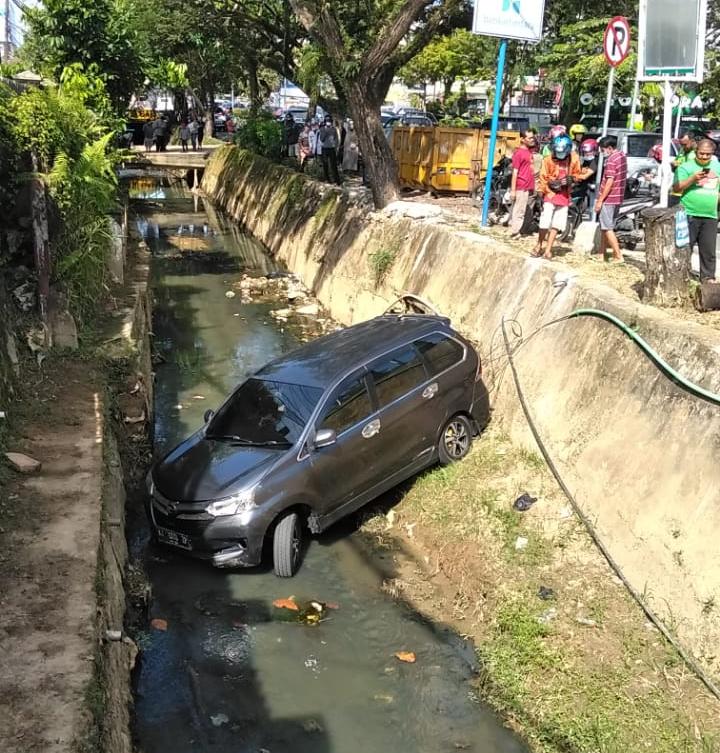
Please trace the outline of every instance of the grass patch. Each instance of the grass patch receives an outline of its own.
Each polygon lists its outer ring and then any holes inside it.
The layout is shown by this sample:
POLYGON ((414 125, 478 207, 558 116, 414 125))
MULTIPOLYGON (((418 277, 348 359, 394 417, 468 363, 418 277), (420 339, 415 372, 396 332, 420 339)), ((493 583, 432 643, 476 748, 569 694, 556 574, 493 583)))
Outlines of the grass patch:
MULTIPOLYGON (((565 512, 568 505, 538 454, 512 445, 508 437, 491 426, 462 463, 429 471, 418 478, 395 508, 400 530, 413 525, 413 537, 429 555, 429 567, 441 569, 453 585, 444 602, 425 608, 442 620, 452 613, 459 631, 474 636, 481 665, 481 696, 522 730, 534 753, 720 753, 718 705, 687 670, 677 653, 653 630, 646 628, 647 620, 625 590, 619 586, 577 519, 565 512), (513 501, 524 491, 540 499, 528 512, 514 510, 513 501), (553 589, 555 598, 540 598, 540 586, 553 589), (529 539, 525 549, 514 548, 519 535, 529 539)), ((428 605, 427 581, 421 582, 415 597, 419 604, 428 605)), ((704 611, 712 619, 718 607, 710 594, 704 611)), ((382 518, 384 537, 389 537, 387 521, 382 518)), ((404 596, 412 600, 413 594, 405 588, 404 596)))
POLYGON ((376 286, 382 283, 391 269, 396 259, 398 252, 397 246, 384 247, 370 254, 368 258, 370 266, 374 276, 376 286))

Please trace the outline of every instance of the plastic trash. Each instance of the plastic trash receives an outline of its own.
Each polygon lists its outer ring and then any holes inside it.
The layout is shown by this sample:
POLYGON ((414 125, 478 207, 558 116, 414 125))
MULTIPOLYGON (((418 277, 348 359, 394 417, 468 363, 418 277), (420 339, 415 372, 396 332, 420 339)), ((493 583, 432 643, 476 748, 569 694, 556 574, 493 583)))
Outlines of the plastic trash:
POLYGON ((533 497, 526 493, 524 493, 518 497, 513 504, 514 509, 521 512, 524 512, 528 510, 537 502, 537 498, 533 497))
POLYGON ((557 617, 557 609, 553 607, 547 610, 541 615, 537 618, 539 623, 543 624, 547 624, 553 620, 557 617))
POLYGON ((555 593, 553 589, 545 586, 541 585, 538 591, 538 595, 541 600, 551 600, 555 598, 555 593))
POLYGON ((515 549, 519 551, 525 549, 529 542, 527 537, 518 536, 516 540, 515 545, 515 549))

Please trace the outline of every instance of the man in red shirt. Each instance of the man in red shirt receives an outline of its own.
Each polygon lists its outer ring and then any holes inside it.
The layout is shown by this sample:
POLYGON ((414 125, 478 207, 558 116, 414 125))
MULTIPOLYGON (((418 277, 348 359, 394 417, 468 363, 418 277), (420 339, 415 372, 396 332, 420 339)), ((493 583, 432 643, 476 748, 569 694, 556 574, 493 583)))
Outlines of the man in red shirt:
POLYGON ((528 128, 521 137, 521 144, 514 152, 512 158, 511 198, 512 202, 512 211, 510 225, 512 239, 519 238, 525 219, 529 198, 535 189, 535 185, 532 150, 536 143, 536 131, 528 128))
POLYGON ((617 138, 613 136, 605 136, 598 142, 605 159, 605 167, 603 173, 602 183, 595 202, 595 212, 599 214, 599 219, 601 232, 600 253, 604 259, 608 246, 612 249, 613 261, 622 263, 623 257, 617 237, 614 231, 616 219, 625 194, 627 175, 627 160, 625 154, 617 149, 617 138))

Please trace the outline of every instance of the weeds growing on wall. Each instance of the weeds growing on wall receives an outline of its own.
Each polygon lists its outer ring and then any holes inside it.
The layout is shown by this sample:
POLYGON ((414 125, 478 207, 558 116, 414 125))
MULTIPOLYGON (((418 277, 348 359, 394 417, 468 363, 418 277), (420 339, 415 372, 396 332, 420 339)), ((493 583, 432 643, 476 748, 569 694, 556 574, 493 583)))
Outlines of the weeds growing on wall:
POLYGON ((398 251, 395 246, 382 248, 374 252, 369 255, 369 262, 375 278, 375 285, 381 284, 394 264, 398 251))

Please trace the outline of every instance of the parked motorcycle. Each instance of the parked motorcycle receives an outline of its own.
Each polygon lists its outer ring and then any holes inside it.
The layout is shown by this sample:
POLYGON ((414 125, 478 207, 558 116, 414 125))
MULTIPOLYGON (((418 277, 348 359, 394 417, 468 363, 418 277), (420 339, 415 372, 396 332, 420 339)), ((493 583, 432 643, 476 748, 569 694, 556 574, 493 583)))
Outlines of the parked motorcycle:
MULTIPOLYGON (((510 219, 511 205, 509 198, 509 193, 512 177, 512 162, 508 157, 503 157, 494 168, 491 182, 491 186, 488 219, 491 225, 499 224, 507 225, 510 219)), ((483 179, 476 188, 472 198, 474 206, 478 208, 483 208, 485 192, 485 180, 483 179)))

